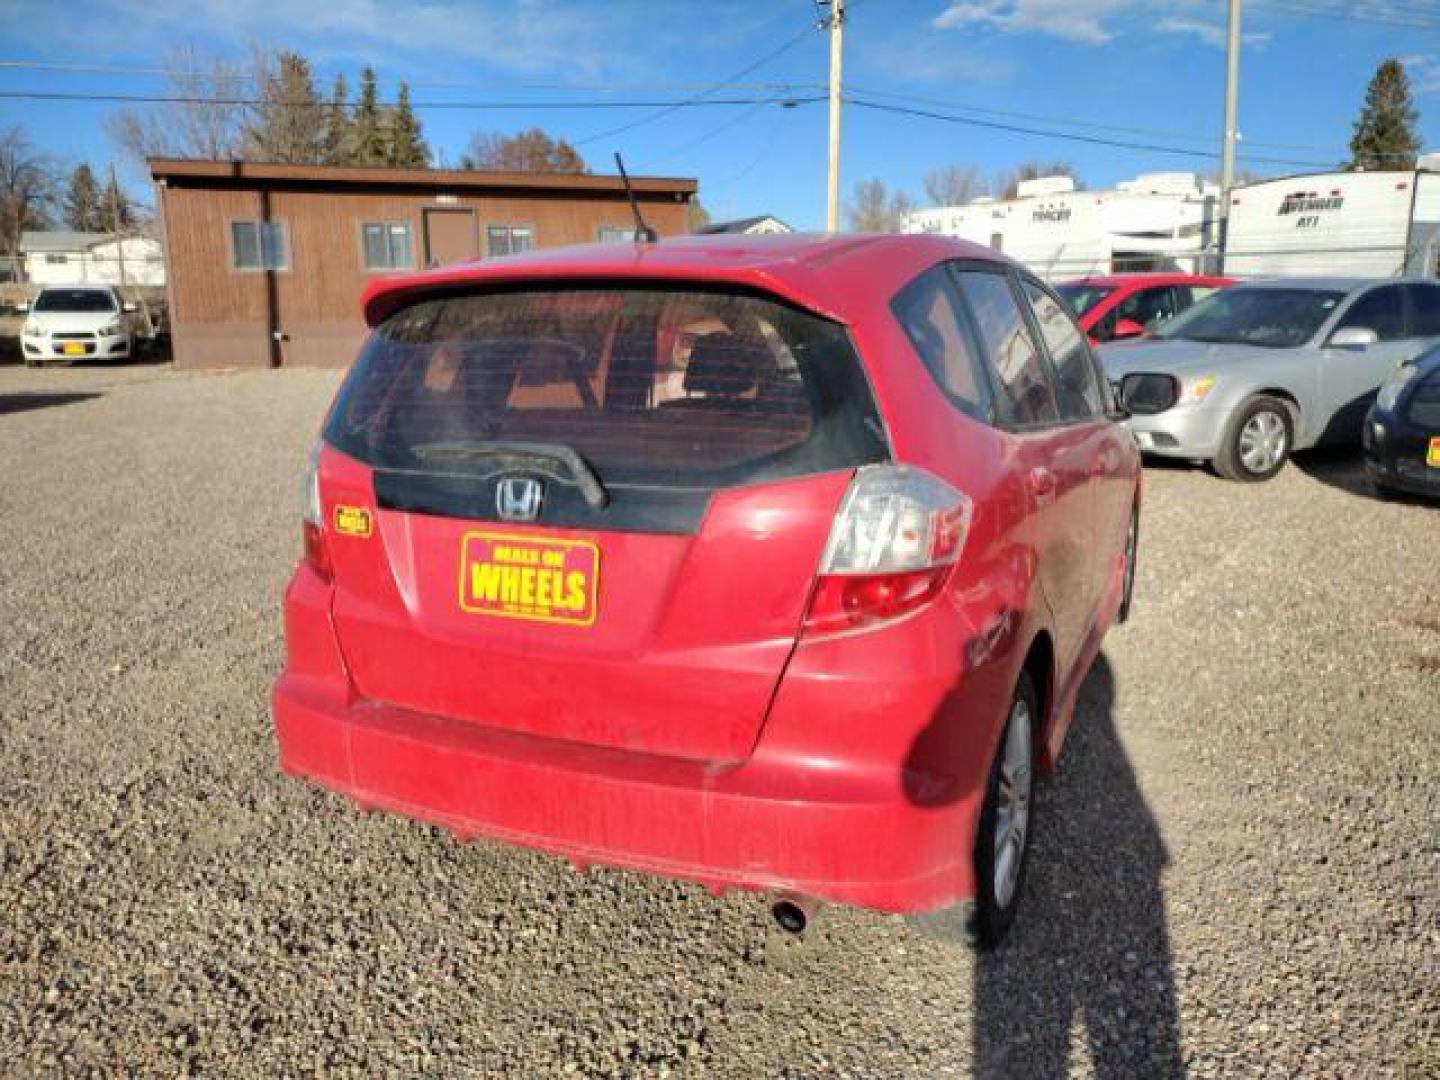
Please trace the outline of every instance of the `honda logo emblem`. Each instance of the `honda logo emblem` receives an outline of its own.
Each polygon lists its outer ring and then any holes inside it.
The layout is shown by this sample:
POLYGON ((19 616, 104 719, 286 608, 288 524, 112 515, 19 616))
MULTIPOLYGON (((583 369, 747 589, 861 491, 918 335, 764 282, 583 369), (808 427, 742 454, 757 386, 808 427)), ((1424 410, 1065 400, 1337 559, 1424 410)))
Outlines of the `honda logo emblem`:
POLYGON ((501 480, 497 487, 496 506, 500 518, 506 521, 529 522, 538 519, 543 500, 543 486, 539 480, 521 477, 510 477, 501 480))

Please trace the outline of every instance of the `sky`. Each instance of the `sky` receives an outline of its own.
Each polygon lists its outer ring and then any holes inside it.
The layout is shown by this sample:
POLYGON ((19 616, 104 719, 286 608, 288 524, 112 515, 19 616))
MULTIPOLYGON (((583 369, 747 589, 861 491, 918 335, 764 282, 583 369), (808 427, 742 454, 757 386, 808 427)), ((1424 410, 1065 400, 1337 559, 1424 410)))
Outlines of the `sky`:
MULTIPOLYGON (((698 177, 702 201, 717 220, 771 212, 802 230, 824 227, 828 107, 822 102, 830 49, 814 0, 294 0, 281 4, 223 0, 0 0, 7 32, 0 50, 0 129, 22 124, 32 141, 61 162, 106 166, 116 154, 103 120, 122 106, 110 101, 34 101, 14 94, 161 95, 178 46, 244 61, 255 46, 294 49, 311 59, 323 88, 340 72, 354 85, 365 64, 379 72, 382 99, 408 81, 432 149, 453 165, 475 130, 510 132, 536 125, 576 143, 594 172, 613 172, 612 152, 621 151, 631 173, 698 177)), ((850 0, 845 32, 841 186, 847 198, 857 180, 877 178, 924 201, 922 180, 928 169, 953 164, 975 166, 988 176, 1034 159, 1069 161, 1089 187, 1100 188, 1147 171, 1217 171, 1223 107, 1225 0, 850 0)), ((1240 98, 1241 168, 1266 176, 1318 171, 1341 162, 1368 81, 1381 59, 1398 56, 1410 72, 1425 147, 1440 149, 1440 0, 1244 0, 1240 98)), ((131 167, 122 176, 147 203, 144 174, 131 167)))

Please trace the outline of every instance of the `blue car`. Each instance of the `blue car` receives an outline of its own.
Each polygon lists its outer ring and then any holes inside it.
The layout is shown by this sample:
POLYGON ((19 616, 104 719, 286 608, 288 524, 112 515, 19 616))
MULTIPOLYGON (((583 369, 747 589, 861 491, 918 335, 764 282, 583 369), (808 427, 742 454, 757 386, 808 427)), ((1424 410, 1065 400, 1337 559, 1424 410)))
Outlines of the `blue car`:
POLYGON ((1373 486, 1381 493, 1398 492, 1440 498, 1440 345, 1396 370, 1383 385, 1368 414, 1363 430, 1364 457, 1367 473, 1373 486))

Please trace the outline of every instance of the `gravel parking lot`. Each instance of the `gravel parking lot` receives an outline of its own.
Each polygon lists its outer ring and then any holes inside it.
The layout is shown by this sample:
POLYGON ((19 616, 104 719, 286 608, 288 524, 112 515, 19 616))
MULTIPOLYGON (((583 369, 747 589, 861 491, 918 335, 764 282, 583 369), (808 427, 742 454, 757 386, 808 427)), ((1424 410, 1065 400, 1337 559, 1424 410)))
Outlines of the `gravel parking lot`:
POLYGON ((325 372, 182 375, 161 367, 0 370, 0 1053, 7 1075, 128 1071, 143 1073, 884 1077, 1104 1075, 1433 1076, 1440 1068, 1436 862, 1440 767, 1440 508, 1370 499, 1352 456, 1311 456, 1270 483, 1245 488, 1184 467, 1149 470, 1137 617, 1112 635, 1088 682, 1060 773, 1043 791, 1027 900, 1010 947, 982 959, 932 927, 858 911, 828 910, 802 942, 776 937, 758 899, 601 869, 582 876, 558 861, 374 814, 278 774, 266 696, 282 658, 279 595, 297 551, 300 461, 337 379, 325 372))

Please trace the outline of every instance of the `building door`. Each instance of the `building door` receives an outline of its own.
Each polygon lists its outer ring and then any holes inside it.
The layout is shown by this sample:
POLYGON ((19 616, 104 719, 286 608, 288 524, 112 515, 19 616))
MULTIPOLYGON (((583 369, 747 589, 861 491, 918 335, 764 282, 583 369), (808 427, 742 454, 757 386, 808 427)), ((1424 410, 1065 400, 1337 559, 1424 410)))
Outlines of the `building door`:
POLYGON ((426 208, 423 213, 425 240, 426 265, 430 267, 444 265, 476 258, 479 252, 476 217, 473 210, 460 208, 444 209, 426 208))

